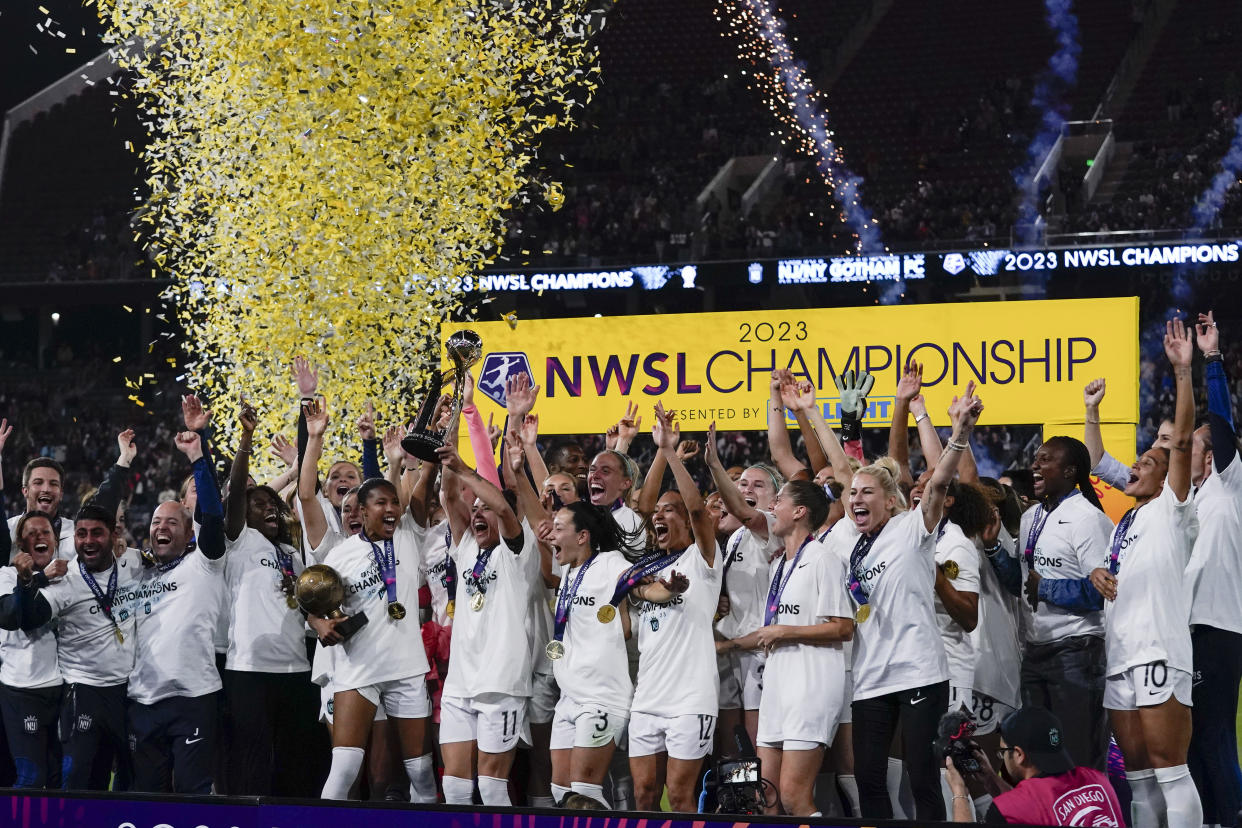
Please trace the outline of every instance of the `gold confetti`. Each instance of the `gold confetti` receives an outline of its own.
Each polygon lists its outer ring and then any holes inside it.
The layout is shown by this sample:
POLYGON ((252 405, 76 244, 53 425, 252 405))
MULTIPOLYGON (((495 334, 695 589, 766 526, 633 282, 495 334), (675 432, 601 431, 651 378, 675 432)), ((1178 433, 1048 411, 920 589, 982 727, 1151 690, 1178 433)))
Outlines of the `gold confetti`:
MULTIPOLYGON (((224 446, 235 437, 237 396, 242 391, 263 412, 263 429, 275 432, 293 428, 296 397, 288 365, 301 353, 320 366, 320 389, 333 400, 333 421, 324 460, 357 453, 350 423, 374 398, 379 422, 403 422, 415 415, 443 320, 469 318, 460 287, 498 254, 506 211, 543 193, 551 205, 553 188, 533 181, 540 141, 549 129, 570 127, 598 78, 586 0, 539 4, 528 0, 390 0, 382 5, 311 0, 258 0, 243 4, 185 0, 99 0, 113 53, 130 74, 120 86, 134 94, 151 139, 141 152, 148 191, 137 219, 146 256, 173 282, 165 297, 185 331, 187 384, 209 399, 224 446)), ((259 474, 270 469, 268 457, 255 454, 259 474)))

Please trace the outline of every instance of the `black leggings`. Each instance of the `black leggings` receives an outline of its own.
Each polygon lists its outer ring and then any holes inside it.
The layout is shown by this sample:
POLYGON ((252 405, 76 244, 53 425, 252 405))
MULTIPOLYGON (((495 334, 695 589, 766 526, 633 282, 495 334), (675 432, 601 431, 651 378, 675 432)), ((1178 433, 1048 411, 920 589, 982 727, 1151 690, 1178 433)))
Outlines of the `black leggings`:
POLYGON ((326 773, 322 766, 329 750, 325 743, 324 730, 318 722, 319 688, 311 683, 309 672, 281 674, 226 670, 222 676, 230 712, 226 726, 229 731, 229 795, 268 795, 309 798, 318 797, 326 773))
POLYGON ((887 776, 889 749, 899 720, 901 725, 906 769, 909 774, 919 821, 944 821, 945 813, 940 784, 940 761, 932 745, 937 736, 939 720, 948 708, 949 682, 898 691, 881 696, 852 702, 855 775, 863 818, 889 819, 893 816, 887 788, 887 776))
POLYGON ((1242 807, 1242 775, 1239 771, 1236 728, 1239 683, 1242 679, 1242 634, 1197 624, 1192 631, 1194 675, 1192 719, 1193 726, 1188 763, 1201 797, 1205 824, 1219 824, 1230 828, 1237 823, 1238 810, 1242 807))

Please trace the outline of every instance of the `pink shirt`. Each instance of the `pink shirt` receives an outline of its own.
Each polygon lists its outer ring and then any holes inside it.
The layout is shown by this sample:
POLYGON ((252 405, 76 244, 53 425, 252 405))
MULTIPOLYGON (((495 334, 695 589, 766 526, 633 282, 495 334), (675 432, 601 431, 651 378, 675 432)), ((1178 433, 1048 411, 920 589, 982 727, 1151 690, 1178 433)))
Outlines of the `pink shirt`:
POLYGON ((1121 807, 1106 774, 1090 768, 1077 767, 1064 774, 1027 779, 1010 791, 995 798, 994 805, 1010 824, 1061 826, 1084 826, 1117 828, 1124 825, 1121 807))

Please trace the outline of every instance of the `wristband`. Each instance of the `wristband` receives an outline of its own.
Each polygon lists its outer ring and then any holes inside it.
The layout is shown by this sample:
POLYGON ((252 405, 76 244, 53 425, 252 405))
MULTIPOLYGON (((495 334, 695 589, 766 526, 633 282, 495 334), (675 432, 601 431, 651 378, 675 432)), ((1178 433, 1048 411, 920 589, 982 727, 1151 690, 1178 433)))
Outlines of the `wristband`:
POLYGON ((968 444, 957 442, 950 438, 945 445, 945 449, 953 451, 964 451, 968 449, 968 444))
POLYGON ((1097 424, 1097 425, 1101 423, 1101 419, 1089 419, 1089 418, 1084 421, 1089 424, 1097 424))
POLYGON ((929 416, 926 412, 925 412, 915 417, 915 422, 916 426, 929 416))
POLYGON ((841 439, 843 443, 848 442, 861 440, 861 435, 862 425, 861 421, 854 412, 842 412, 841 417, 841 439))
POLYGON ((984 552, 989 555, 992 555, 999 551, 1003 547, 999 541, 991 546, 984 548, 984 552))
POLYGON ((1222 353, 1219 349, 1205 352, 1205 357, 1207 361, 1223 361, 1222 353))

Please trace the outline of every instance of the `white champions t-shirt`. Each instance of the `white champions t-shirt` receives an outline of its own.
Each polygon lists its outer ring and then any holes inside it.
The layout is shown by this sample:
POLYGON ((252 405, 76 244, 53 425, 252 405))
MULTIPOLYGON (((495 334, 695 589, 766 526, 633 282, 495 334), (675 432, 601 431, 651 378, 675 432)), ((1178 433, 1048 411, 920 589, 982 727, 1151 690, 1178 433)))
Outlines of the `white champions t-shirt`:
MULTIPOLYGON (((617 615, 608 624, 601 623, 597 617, 598 610, 612 598, 618 579, 631 565, 619 551, 605 551, 595 556, 574 595, 562 641, 566 654, 553 663, 555 679, 563 694, 581 705, 596 705, 628 718, 633 693, 623 628, 620 616, 624 606, 618 608, 617 615)), ((579 572, 579 568, 562 565, 558 597, 567 596, 579 572)))
MULTIPOLYGON (((1160 495, 1137 509, 1121 543, 1116 601, 1105 601, 1105 637, 1107 653, 1107 675, 1116 676, 1135 666, 1163 660, 1168 667, 1189 673, 1194 670, 1189 626, 1190 610, 1189 595, 1184 583, 1184 574, 1198 530, 1194 500, 1190 497, 1179 503, 1171 487, 1166 483, 1160 495)), ((1099 565, 1107 568, 1110 559, 1106 556, 1099 565)), ((1120 524, 1111 541, 1116 542, 1120 524)))
POLYGON ((686 592, 663 604, 640 600, 633 603, 640 661, 632 711, 667 717, 696 714, 716 716, 718 711, 718 674, 712 625, 720 594, 720 551, 717 544, 713 566, 708 566, 696 544, 691 544, 674 563, 657 573, 659 578, 674 570, 689 577, 689 586, 686 592))
POLYGON ((154 566, 143 566, 132 607, 136 620, 136 659, 129 681, 128 696, 136 702, 149 705, 170 697, 197 697, 220 690, 221 683, 215 660, 214 635, 224 582, 225 558, 210 560, 198 549, 187 553, 178 565, 162 573, 154 566))
MULTIPOLYGON (((943 533, 936 541, 935 560, 938 566, 951 561, 958 567, 957 576, 949 581, 956 590, 978 594, 980 590, 979 581, 980 558, 973 542, 965 537, 961 529, 950 520, 943 524, 943 533)), ((937 594, 935 598, 935 610, 948 663, 951 685, 964 688, 972 688, 975 669, 975 658, 974 647, 970 634, 952 619, 937 594)))
POLYGON ((528 649, 530 653, 533 675, 551 676, 554 672, 553 662, 546 657, 546 646, 553 636, 554 626, 552 613, 557 593, 557 589, 547 587, 541 573, 537 577, 537 584, 530 596, 525 622, 528 649))
POLYGON ((481 555, 480 547, 468 527, 450 553, 457 567, 458 583, 451 643, 452 653, 443 693, 454 698, 470 698, 489 693, 523 697, 530 696, 532 668, 525 621, 531 594, 539 577, 539 554, 533 533, 523 520, 520 552, 514 553, 503 539, 492 551, 476 585, 473 570, 481 555), (478 611, 472 608, 473 597, 480 588, 484 591, 484 603, 478 611))
MULTIPOLYGON (((0 630, 0 682, 5 686, 26 689, 38 689, 58 686, 62 683, 57 654, 57 641, 53 623, 49 622, 36 630, 28 631, 16 631, 0 630)), ((11 594, 18 582, 16 569, 10 566, 0 567, 0 594, 11 594)))
MULTIPOLYGON (((974 690, 1012 707, 1020 707, 1020 687, 1021 641, 1018 625, 1019 610, 1017 598, 1009 593, 1000 583, 991 563, 982 554, 979 570, 979 612, 977 625, 971 636, 975 652, 974 690)), ((998 538, 1003 548, 994 554, 1002 555, 1011 554, 1014 547, 1014 538, 1002 527, 998 538)))
MULTIPOLYGON (((75 524, 73 520, 68 517, 60 517, 60 526, 56 557, 69 561, 76 559, 76 549, 74 541, 75 524)), ((18 548, 16 534, 17 525, 23 515, 19 514, 8 519, 7 523, 12 544, 9 564, 20 550, 18 548)), ((55 519, 53 519, 53 530, 55 530, 55 519)))
MULTIPOLYGON (((1048 514, 1034 549, 1035 568, 1042 578, 1059 579, 1080 579, 1089 577, 1091 571, 1107 558, 1109 542, 1114 526, 1111 520, 1079 493, 1075 492, 1067 497, 1048 514)), ((1103 620, 1101 612, 1078 613, 1040 600, 1037 612, 1032 612, 1026 599, 1020 601, 1028 643, 1040 644, 1050 643, 1074 636, 1087 635, 1103 636, 1103 620)), ((1036 516, 1042 510, 1038 507, 1028 510, 1023 516, 1015 553, 1021 565, 1023 586, 1029 573, 1024 550, 1036 516)))
POLYGON ((77 562, 71 561, 64 578, 43 588, 41 592, 51 607, 53 618, 57 619, 58 659, 65 683, 102 687, 126 684, 133 669, 136 649, 135 630, 135 615, 137 603, 137 588, 141 572, 140 557, 132 551, 122 556, 108 570, 93 574, 100 589, 106 594, 111 571, 116 567, 118 574, 113 616, 124 637, 124 642, 117 641, 114 626, 101 609, 94 594, 82 577, 77 562))
POLYGON ((431 620, 442 627, 451 625, 454 620, 448 616, 447 608, 449 597, 447 578, 448 572, 448 549, 452 546, 450 529, 446 520, 428 529, 424 537, 423 545, 424 577, 431 595, 431 620))
MULTIPOLYGON (((410 528, 411 521, 406 517, 394 532, 393 542, 396 560, 396 598, 406 609, 406 617, 398 621, 389 616, 385 584, 370 544, 360 534, 344 540, 329 552, 324 562, 341 576, 345 587, 343 610, 348 617, 364 611, 369 622, 334 649, 332 685, 338 691, 356 689, 388 681, 423 675, 429 670, 418 619, 421 558, 417 533, 410 528)), ((380 552, 384 550, 384 542, 378 542, 380 552)))
POLYGON ((763 625, 764 609, 769 580, 770 564, 783 547, 781 541, 772 530, 773 520, 771 514, 765 514, 768 524, 768 536, 765 540, 745 526, 736 529, 725 545, 721 562, 724 588, 729 598, 730 611, 717 622, 717 630, 726 638, 740 638, 756 630, 763 625))
POLYGON ((1186 572, 1186 583, 1191 595, 1190 624, 1207 626, 1242 634, 1242 550, 1242 457, 1236 454, 1222 472, 1213 471, 1202 484, 1194 499, 1200 528, 1186 572))
MULTIPOLYGON (((921 509, 917 508, 897 515, 887 522, 859 566, 862 586, 869 591, 870 616, 866 621, 857 625, 854 638, 853 700, 861 700, 899 691, 938 683, 949 679, 948 666, 934 608, 935 558, 935 536, 927 531, 921 509)), ((832 533, 829 540, 841 545, 838 553, 848 562, 860 535, 856 525, 842 520, 845 525, 832 533)))
MULTIPOLYGON (((226 541, 226 596, 232 607, 226 669, 247 672, 283 673, 303 672, 310 669, 306 654, 305 636, 306 624, 300 609, 288 605, 288 597, 282 588, 283 575, 275 544, 256 529, 246 526, 234 541, 226 541)), ((288 544, 281 548, 289 556, 295 581, 305 567, 301 553, 288 544)))
MULTIPOLYGON (((781 594, 774 625, 809 626, 825 623, 832 618, 853 618, 853 608, 845 585, 848 561, 819 541, 813 541, 806 546, 796 567, 790 572, 791 559, 787 561, 779 577, 788 579, 781 594)), ((841 691, 826 691, 830 687, 843 684, 848 662, 843 641, 822 644, 795 643, 778 645, 768 654, 764 674, 764 693, 778 695, 779 710, 788 711, 805 706, 807 699, 823 692, 830 699, 841 699, 841 691)), ((771 565, 771 580, 777 577, 781 555, 771 565)), ((849 704, 852 699, 844 698, 844 704, 849 704)))

